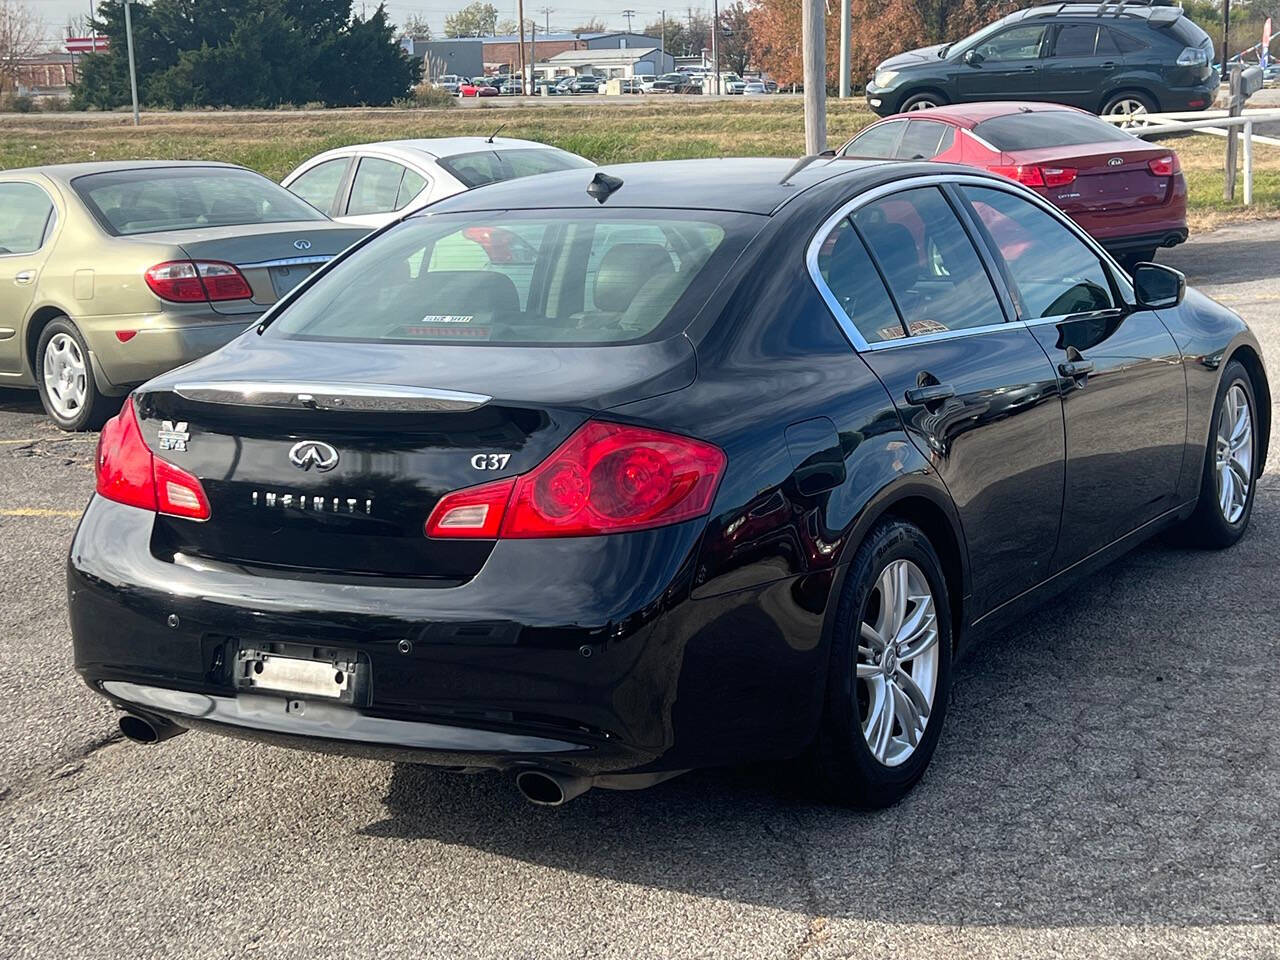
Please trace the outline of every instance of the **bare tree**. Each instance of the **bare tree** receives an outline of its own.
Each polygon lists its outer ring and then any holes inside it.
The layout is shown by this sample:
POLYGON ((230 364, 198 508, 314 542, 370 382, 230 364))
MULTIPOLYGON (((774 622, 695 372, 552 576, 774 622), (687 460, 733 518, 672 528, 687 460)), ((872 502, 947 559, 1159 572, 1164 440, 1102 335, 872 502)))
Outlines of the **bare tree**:
POLYGON ((0 93, 17 90, 20 65, 23 60, 40 51, 45 24, 34 12, 19 0, 0 0, 0 93))

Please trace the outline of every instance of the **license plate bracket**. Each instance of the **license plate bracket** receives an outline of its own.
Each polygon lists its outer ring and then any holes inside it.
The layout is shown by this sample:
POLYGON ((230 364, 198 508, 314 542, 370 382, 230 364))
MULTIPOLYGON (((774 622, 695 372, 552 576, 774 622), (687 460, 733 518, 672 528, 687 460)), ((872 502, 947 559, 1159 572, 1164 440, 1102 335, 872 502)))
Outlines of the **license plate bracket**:
POLYGON ((326 701, 351 705, 361 705, 365 702, 369 677, 369 663, 353 651, 317 645, 273 642, 254 645, 243 645, 237 650, 234 679, 237 691, 280 695, 284 697, 326 701))
POLYGON ((316 265, 306 264, 293 264, 293 265, 273 267, 269 270, 274 292, 278 300, 282 298, 313 273, 316 265))

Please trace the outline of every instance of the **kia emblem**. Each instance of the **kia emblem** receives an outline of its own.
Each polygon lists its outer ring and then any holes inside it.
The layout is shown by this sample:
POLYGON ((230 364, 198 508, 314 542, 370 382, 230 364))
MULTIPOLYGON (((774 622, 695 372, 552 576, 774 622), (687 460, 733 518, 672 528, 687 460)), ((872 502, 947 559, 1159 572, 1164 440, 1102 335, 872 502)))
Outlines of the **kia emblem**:
POLYGON ((312 245, 310 241, 305 239, 301 239, 294 241, 294 247, 300 251, 308 250, 311 249, 312 245))
POLYGON ((1108 160, 1108 165, 1113 167, 1122 165, 1124 159, 1117 157, 1108 160))
POLYGON ((335 448, 325 442, 310 440, 304 440, 295 444, 289 451, 288 456, 291 463, 300 469, 308 471, 314 467, 318 472, 327 472, 337 466, 339 455, 335 448))

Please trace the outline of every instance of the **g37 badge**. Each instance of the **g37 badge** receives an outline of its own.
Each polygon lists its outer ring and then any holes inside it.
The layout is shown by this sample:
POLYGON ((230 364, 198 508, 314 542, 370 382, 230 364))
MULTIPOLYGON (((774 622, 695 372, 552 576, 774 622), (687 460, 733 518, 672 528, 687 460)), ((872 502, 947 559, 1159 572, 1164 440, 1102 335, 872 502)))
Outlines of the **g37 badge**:
POLYGON ((477 470, 500 470, 505 468, 510 458, 511 454, 485 453, 480 453, 473 456, 470 461, 473 468, 477 470))
POLYGON ((188 430, 188 422, 175 422, 168 420, 163 420, 158 434, 157 441, 159 450, 185 452, 191 435, 188 430))

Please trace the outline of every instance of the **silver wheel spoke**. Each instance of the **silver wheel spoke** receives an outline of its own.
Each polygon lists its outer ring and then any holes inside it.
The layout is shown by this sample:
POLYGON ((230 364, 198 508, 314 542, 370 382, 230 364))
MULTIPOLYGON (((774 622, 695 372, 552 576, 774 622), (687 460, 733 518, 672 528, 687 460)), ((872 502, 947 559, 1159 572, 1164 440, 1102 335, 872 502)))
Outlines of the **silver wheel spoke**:
POLYGON ((877 665, 873 663, 865 663, 859 662, 856 666, 856 676, 860 679, 864 679, 877 678, 882 676, 882 669, 877 665))
POLYGON ((1224 396, 1215 439, 1215 452, 1219 506, 1223 517, 1230 523, 1236 523, 1247 508, 1251 491, 1252 478, 1253 417, 1248 398, 1239 382, 1232 384, 1224 396))
POLYGON ((895 713, 906 737, 912 747, 918 745, 920 733, 920 717, 913 703, 903 690, 895 683, 890 683, 889 688, 895 707, 895 713))
POLYGON ((894 680, 912 704, 920 720, 927 719, 931 711, 931 705, 928 699, 910 674, 900 670, 894 680))
POLYGON ((870 644, 872 650, 882 650, 885 646, 885 642, 881 635, 874 626, 864 621, 860 626, 860 634, 861 638, 870 644))
POLYGON ((882 762, 886 760, 895 721, 895 705, 892 693, 892 684, 886 684, 886 689, 872 750, 877 759, 882 762))

